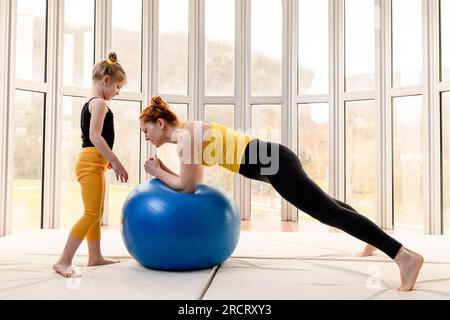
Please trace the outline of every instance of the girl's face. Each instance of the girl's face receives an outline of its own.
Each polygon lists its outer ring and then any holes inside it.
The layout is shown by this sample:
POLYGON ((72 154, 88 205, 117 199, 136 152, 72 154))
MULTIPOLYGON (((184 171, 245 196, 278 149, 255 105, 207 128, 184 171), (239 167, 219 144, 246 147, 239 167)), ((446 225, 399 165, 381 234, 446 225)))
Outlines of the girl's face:
POLYGON ((161 119, 158 119, 156 123, 148 122, 146 122, 146 123, 141 120, 140 124, 141 130, 145 135, 145 140, 150 142, 157 148, 161 147, 161 146, 167 142, 164 140, 165 134, 165 121, 161 119))
POLYGON ((103 80, 105 101, 106 100, 108 101, 114 98, 116 96, 120 94, 120 91, 124 86, 126 82, 126 78, 121 81, 115 81, 111 78, 107 76, 103 79, 103 80))

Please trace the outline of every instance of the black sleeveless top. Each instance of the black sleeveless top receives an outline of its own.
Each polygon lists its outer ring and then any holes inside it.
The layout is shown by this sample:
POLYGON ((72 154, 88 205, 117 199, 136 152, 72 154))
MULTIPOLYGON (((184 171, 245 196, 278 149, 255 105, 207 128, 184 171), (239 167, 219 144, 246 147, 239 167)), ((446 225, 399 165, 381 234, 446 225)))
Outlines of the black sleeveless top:
MULTIPOLYGON (((81 122, 80 122, 82 133, 82 148, 95 147, 90 139, 90 130, 91 114, 89 110, 89 104, 93 99, 97 99, 94 97, 84 104, 81 114, 81 122)), ((113 149, 114 141, 115 137, 114 124, 114 116, 111 110, 108 107, 108 111, 105 117, 101 135, 105 140, 111 150, 113 149)))

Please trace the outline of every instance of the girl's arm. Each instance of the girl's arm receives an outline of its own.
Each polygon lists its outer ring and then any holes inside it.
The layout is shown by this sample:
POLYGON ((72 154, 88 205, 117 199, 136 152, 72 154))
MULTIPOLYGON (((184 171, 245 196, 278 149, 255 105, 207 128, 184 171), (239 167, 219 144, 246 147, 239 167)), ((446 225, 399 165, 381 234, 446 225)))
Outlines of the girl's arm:
POLYGON ((102 130, 105 117, 108 111, 107 105, 104 100, 97 99, 91 103, 91 119, 89 137, 91 142, 97 149, 110 163, 115 172, 117 181, 123 182, 128 182, 128 174, 127 172, 117 157, 112 151, 105 140, 101 135, 102 130))

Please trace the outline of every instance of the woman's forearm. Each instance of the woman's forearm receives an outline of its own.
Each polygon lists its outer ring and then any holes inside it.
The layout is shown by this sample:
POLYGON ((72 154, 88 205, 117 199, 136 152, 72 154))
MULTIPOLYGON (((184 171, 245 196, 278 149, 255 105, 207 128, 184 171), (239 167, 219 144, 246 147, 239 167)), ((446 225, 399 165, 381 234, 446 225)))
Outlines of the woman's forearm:
POLYGON ((181 182, 179 176, 172 175, 172 174, 160 168, 154 175, 157 178, 171 188, 179 192, 185 192, 184 188, 181 184, 181 182))
POLYGON ((164 163, 161 162, 160 165, 161 169, 162 169, 168 173, 174 176, 179 177, 179 175, 171 170, 167 167, 166 167, 164 163))

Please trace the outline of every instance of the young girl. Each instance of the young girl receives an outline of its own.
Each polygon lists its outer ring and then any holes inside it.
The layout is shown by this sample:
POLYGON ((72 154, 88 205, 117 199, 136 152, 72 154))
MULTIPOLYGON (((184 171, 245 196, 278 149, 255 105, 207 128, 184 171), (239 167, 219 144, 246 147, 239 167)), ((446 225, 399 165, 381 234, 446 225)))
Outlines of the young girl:
POLYGON ((245 135, 214 122, 191 122, 181 125, 176 116, 161 97, 155 97, 148 108, 144 110, 140 117, 140 126, 147 140, 158 148, 166 143, 176 143, 180 160, 180 175, 176 174, 170 170, 154 155, 145 164, 146 172, 159 179, 173 189, 186 193, 194 193, 197 183, 201 182, 203 166, 218 164, 234 173, 238 173, 248 178, 271 184, 281 196, 299 209, 323 223, 340 229, 369 244, 359 256, 371 255, 377 247, 396 262, 400 270, 401 284, 398 290, 408 291, 413 289, 423 262, 422 256, 405 248, 397 241, 387 234, 374 223, 360 214, 349 205, 331 197, 323 191, 306 175, 296 154, 284 145, 263 141, 249 135, 245 135))
POLYGON ((80 183, 84 207, 84 216, 73 226, 62 254, 58 261, 52 266, 55 271, 65 277, 78 277, 71 269, 72 260, 82 241, 87 238, 89 253, 88 266, 93 266, 111 264, 116 262, 105 259, 102 255, 100 248, 100 234, 105 192, 105 168, 114 169, 117 180, 123 183, 128 181, 128 173, 112 150, 115 136, 113 114, 107 104, 111 99, 119 94, 126 81, 126 73, 118 61, 115 53, 110 53, 108 59, 95 65, 93 72, 93 79, 91 97, 84 106, 81 113, 82 149, 75 168, 78 182, 80 183))

